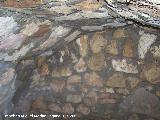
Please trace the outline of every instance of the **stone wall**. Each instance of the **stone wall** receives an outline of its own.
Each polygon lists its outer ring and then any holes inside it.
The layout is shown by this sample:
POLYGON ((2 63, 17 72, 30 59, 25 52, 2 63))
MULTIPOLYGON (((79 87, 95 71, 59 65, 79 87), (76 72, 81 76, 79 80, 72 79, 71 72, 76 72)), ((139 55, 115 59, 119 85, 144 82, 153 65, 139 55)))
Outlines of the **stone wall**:
POLYGON ((121 120, 119 119, 134 120, 147 120, 149 119, 158 120, 160 116, 159 110, 160 104, 159 97, 160 97, 159 93, 160 73, 158 49, 159 44, 158 40, 160 36, 154 32, 148 33, 148 29, 141 29, 135 25, 126 27, 111 29, 106 29, 103 31, 92 32, 81 35, 74 41, 64 46, 51 55, 48 56, 42 55, 36 57, 28 60, 24 60, 19 64, 20 68, 17 72, 22 77, 18 77, 19 79, 24 80, 23 76, 27 74, 29 69, 33 71, 27 78, 28 84, 25 83, 23 90, 17 93, 19 97, 15 96, 15 106, 14 113, 38 114, 39 113, 47 114, 49 119, 51 119, 50 114, 75 114, 77 119, 105 119, 109 120, 113 119, 121 120), (19 73, 18 71, 24 71, 19 73))
MULTIPOLYGON (((71 2, 58 1, 33 8, 21 9, 4 7, 0 8, 0 96, 0 111, 1 119, 9 119, 8 115, 19 114, 28 115, 26 119, 34 119, 29 115, 48 115, 44 118, 37 117, 39 120, 44 119, 49 120, 53 119, 53 114, 62 115, 60 119, 71 119, 69 116, 74 115, 72 119, 111 120, 160 120, 160 114, 160 41, 159 29, 147 26, 142 26, 141 24, 128 21, 118 15, 109 9, 103 1, 99 2, 91 0, 85 1, 80 1, 76 0, 71 2)), ((12 116, 11 120, 18 120, 18 116, 12 116)))

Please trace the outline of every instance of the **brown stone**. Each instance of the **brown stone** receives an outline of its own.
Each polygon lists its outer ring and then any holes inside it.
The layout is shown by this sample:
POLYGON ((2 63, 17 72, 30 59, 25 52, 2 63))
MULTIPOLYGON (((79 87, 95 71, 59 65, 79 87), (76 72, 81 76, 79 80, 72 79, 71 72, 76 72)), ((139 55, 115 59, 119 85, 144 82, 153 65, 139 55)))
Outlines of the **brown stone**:
POLYGON ((81 84, 67 84, 67 86, 66 87, 69 92, 78 92, 80 85, 81 84))
POLYGON ((119 51, 118 48, 118 44, 116 40, 111 40, 110 43, 109 42, 106 48, 106 53, 108 53, 114 55, 118 55, 119 51))
POLYGON ((130 58, 134 57, 134 44, 132 40, 126 40, 123 51, 123 56, 128 57, 132 57, 130 58))
POLYGON ((90 91, 85 97, 83 101, 84 101, 84 103, 88 106, 93 106, 97 103, 98 97, 96 92, 94 91, 90 91))
POLYGON ((73 94, 69 94, 68 96, 67 94, 66 100, 67 102, 74 103, 79 103, 83 100, 82 99, 80 95, 73 94))
POLYGON ((86 35, 84 35, 82 36, 76 40, 77 44, 79 45, 80 53, 82 57, 86 56, 88 53, 88 47, 89 49, 88 44, 88 36, 86 35))
POLYGON ((50 73, 47 62, 46 63, 46 58, 44 57, 38 57, 37 61, 37 65, 38 71, 39 71, 41 76, 45 76, 49 74, 50 73))
POLYGON ((95 105, 93 101, 92 103, 92 99, 88 98, 84 98, 83 100, 84 104, 90 107, 95 105))
POLYGON ((91 11, 98 10, 101 6, 102 8, 102 2, 99 2, 91 0, 86 0, 88 1, 83 1, 75 5, 77 9, 87 11, 91 11))
POLYGON ((19 2, 15 0, 5 0, 5 3, 4 1, 3 6, 8 7, 22 8, 34 7, 42 3, 41 0, 24 0, 19 2))
POLYGON ((85 72, 87 68, 87 66, 83 58, 80 58, 78 62, 74 67, 74 69, 78 72, 85 72))
POLYGON ((51 47, 57 43, 58 39, 54 37, 51 35, 48 39, 41 44, 40 45, 40 46, 32 50, 34 52, 36 52, 40 50, 44 50, 51 47))
POLYGON ((91 70, 95 71, 99 71, 106 67, 105 57, 104 54, 101 53, 97 53, 93 55, 89 58, 88 62, 88 66, 91 70))
POLYGON ((105 40, 102 33, 100 32, 98 32, 94 34, 92 40, 90 40, 90 46, 93 53, 98 53, 102 51, 104 49, 107 42, 107 40, 105 40))
POLYGON ((73 114, 74 112, 74 108, 70 103, 66 103, 65 105, 64 103, 63 109, 62 107, 63 113, 68 114, 73 114))
POLYGON ((110 87, 117 87, 122 88, 126 87, 126 79, 123 74, 119 73, 115 73, 110 77, 109 78, 106 82, 106 85, 110 87))
POLYGON ((138 78, 132 77, 128 77, 127 80, 128 83, 130 88, 132 89, 136 87, 137 87, 141 80, 138 78))
POLYGON ((66 85, 67 90, 74 92, 75 92, 79 89, 81 81, 81 76, 77 75, 72 75, 74 76, 69 77, 67 81, 67 87, 66 85))
POLYGON ((54 92, 58 93, 62 93, 65 87, 65 81, 61 80, 53 80, 51 83, 51 87, 54 92))
POLYGON ((100 99, 100 104, 115 104, 117 102, 116 99, 102 99, 101 101, 100 99))
POLYGON ((74 76, 70 76, 67 81, 67 84, 76 84, 81 82, 81 76, 77 75, 72 75, 74 76))
POLYGON ((130 91, 128 89, 124 88, 117 88, 116 91, 117 94, 128 95, 130 94, 130 91))
POLYGON ((31 109, 34 110, 46 110, 47 108, 47 107, 44 101, 44 97, 42 96, 40 96, 35 99, 37 100, 34 100, 31 106, 31 109))
POLYGON ((88 91, 88 86, 86 84, 82 84, 81 86, 80 84, 80 91, 83 93, 87 93, 88 91))
POLYGON ((51 103, 48 105, 48 109, 54 112, 56 112, 61 113, 62 111, 61 107, 57 104, 55 103, 51 103))
POLYGON ((102 93, 98 95, 98 99, 101 104, 109 104, 107 103, 113 104, 117 102, 115 94, 107 93, 102 93))
POLYGON ((156 96, 160 97, 160 90, 158 91, 156 91, 156 96))
POLYGON ((31 23, 26 25, 25 28, 20 31, 20 33, 21 33, 26 36, 31 36, 39 30, 39 26, 38 23, 33 22, 31 23))
POLYGON ((146 66, 145 66, 142 71, 141 76, 141 78, 148 81, 153 84, 157 84, 160 83, 160 66, 155 64, 151 64, 146 66))
MULTIPOLYGON (((73 8, 74 7, 63 4, 63 2, 69 2, 67 1, 59 0, 56 2, 62 2, 63 5, 57 6, 58 5, 54 6, 53 6, 48 10, 53 14, 59 14, 68 15, 72 13, 73 9, 73 8)), ((51 1, 46 1, 49 2, 51 1)))
POLYGON ((50 71, 49 72, 48 64, 43 64, 41 67, 40 72, 41 76, 44 76, 49 75, 50 71))
POLYGON ((98 87, 102 87, 103 85, 103 80, 102 79, 97 73, 93 72, 94 73, 86 73, 85 76, 85 81, 87 85, 98 87))
POLYGON ((52 71, 52 76, 55 77, 67 77, 71 75, 72 73, 71 69, 67 66, 64 66, 57 68, 52 71))
POLYGON ((40 69, 43 64, 46 64, 46 57, 38 57, 37 60, 37 67, 40 69))
POLYGON ((95 91, 91 91, 87 93, 86 97, 93 99, 95 101, 97 101, 97 93, 95 91))
POLYGON ((126 37, 125 30, 123 28, 119 28, 115 30, 113 34, 113 38, 116 39, 126 37))
POLYGON ((77 112, 81 113, 83 115, 87 115, 91 112, 90 111, 89 107, 85 106, 84 104, 80 104, 77 108, 77 112))
POLYGON ((35 37, 41 37, 46 33, 50 31, 50 27, 51 26, 47 25, 43 24, 45 25, 40 25, 38 31, 32 35, 35 37))

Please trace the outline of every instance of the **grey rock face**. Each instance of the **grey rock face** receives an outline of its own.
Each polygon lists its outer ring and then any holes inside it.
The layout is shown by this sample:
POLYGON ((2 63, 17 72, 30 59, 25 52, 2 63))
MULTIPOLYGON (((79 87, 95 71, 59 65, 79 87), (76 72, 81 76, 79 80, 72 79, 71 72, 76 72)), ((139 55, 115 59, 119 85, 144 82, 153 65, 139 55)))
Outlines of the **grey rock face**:
POLYGON ((15 76, 15 71, 13 67, 9 64, 8 63, 0 62, 0 115, 6 114, 10 112, 12 109, 12 105, 11 100, 14 94, 15 90, 14 84, 16 75, 15 76))
POLYGON ((120 108, 124 110, 124 111, 128 113, 128 112, 131 113, 138 113, 146 115, 150 115, 156 117, 158 117, 159 116, 160 102, 158 98, 159 97, 157 97, 144 89, 145 88, 141 88, 137 89, 132 95, 130 95, 126 98, 124 100, 120 105, 120 108))
POLYGON ((113 10, 113 11, 117 13, 121 16, 125 18, 137 21, 142 23, 143 24, 152 25, 150 26, 160 27, 160 8, 159 1, 157 0, 132 0, 129 2, 128 2, 124 0, 105 0, 107 3, 109 8, 113 10))

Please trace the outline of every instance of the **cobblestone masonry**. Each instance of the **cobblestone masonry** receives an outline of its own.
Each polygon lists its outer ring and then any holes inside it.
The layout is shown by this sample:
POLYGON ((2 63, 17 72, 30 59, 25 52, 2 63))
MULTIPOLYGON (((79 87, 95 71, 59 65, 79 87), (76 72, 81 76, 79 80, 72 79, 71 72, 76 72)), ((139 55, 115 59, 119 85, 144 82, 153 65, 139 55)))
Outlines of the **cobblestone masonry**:
MULTIPOLYGON (((42 114, 47 115, 45 118, 37 117, 36 120, 50 120, 54 117, 48 115, 65 115, 55 119, 96 120, 160 120, 160 43, 160 32, 158 27, 152 24, 145 26, 141 26, 141 24, 127 21, 106 7, 106 3, 103 1, 98 2, 93 0, 82 1, 74 0, 72 2, 67 0, 59 0, 43 4, 39 1, 30 2, 35 6, 30 6, 28 2, 23 1, 22 4, 7 1, 1 4, 0 13, 0 114, 2 120, 22 120, 18 116, 10 118, 4 115, 20 114, 25 115, 38 115, 42 114), (77 117, 70 118, 66 115, 75 115, 77 117), (8 6, 13 7, 8 9, 8 6), (34 7, 38 5, 41 7, 34 7), (24 9, 24 7, 30 7, 24 9)), ((24 120, 32 120, 33 118, 29 117, 24 120)))

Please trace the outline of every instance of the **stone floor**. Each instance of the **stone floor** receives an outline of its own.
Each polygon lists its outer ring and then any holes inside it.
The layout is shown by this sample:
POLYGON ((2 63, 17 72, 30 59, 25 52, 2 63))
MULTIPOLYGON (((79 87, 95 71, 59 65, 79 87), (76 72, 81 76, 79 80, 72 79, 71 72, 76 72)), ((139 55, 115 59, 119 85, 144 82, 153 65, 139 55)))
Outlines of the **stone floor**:
MULTIPOLYGON (((160 29, 147 26, 136 23, 126 21, 120 17, 116 18, 106 13, 110 12, 101 3, 89 2, 78 3, 73 3, 66 6, 59 2, 43 7, 34 9, 18 9, 20 4, 13 3, 8 6, 16 5, 16 8, 0 8, 0 96, 0 120, 50 120, 54 119, 92 120, 160 120, 160 33, 160 29), (73 7, 76 4, 78 11, 73 7), (92 6, 87 7, 89 3, 92 6), (22 115, 20 117, 13 115, 22 115)), ((38 0, 35 5, 40 4, 38 0)), ((8 7, 6 1, 5 5, 8 7)))

